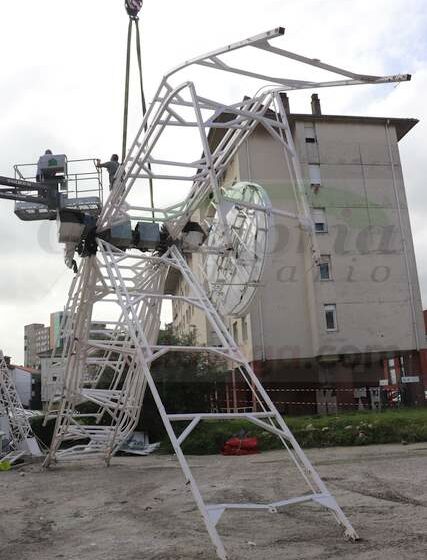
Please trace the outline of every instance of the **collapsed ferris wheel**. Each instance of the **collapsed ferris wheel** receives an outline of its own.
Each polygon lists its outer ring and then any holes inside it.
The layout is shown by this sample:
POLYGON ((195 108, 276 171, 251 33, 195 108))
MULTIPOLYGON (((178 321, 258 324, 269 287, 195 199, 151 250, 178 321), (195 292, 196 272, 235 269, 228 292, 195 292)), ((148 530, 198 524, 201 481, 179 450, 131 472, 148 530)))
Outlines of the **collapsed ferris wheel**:
MULTIPOLYGON (((108 463, 137 425, 146 391, 150 391, 219 559, 228 558, 216 526, 226 510, 264 510, 274 513, 291 504, 314 502, 330 511, 350 539, 357 539, 356 532, 295 439, 227 328, 226 318, 245 316, 262 280, 268 254, 274 217, 281 214, 294 219, 305 233, 307 251, 315 264, 318 258, 314 228, 282 96, 285 91, 363 84, 379 84, 409 80, 407 74, 381 77, 356 74, 273 46, 270 41, 284 34, 281 27, 192 59, 166 74, 154 96, 133 143, 116 174, 111 194, 104 205, 85 210, 82 206, 53 208, 46 183, 37 187, 47 199, 43 204, 59 215, 59 240, 66 245, 67 263, 73 262, 75 250, 83 257, 72 283, 61 329, 63 352, 52 357, 51 372, 62 380, 50 404, 47 419, 55 419, 55 431, 44 466, 60 461, 73 460, 88 456, 102 457, 108 463), (308 489, 302 496, 279 497, 272 503, 205 503, 181 446, 201 421, 238 419, 244 419, 278 437, 308 489), (152 363, 169 352, 206 353, 223 359, 252 395, 253 411, 170 414, 166 409, 151 371, 152 363), (238 151, 257 127, 263 127, 280 146, 293 188, 296 212, 274 209, 264 187, 250 182, 228 184, 225 174, 238 151), (158 344, 161 309, 165 302, 184 303, 199 310, 215 335, 216 345, 167 346, 158 344), (194 66, 260 80, 266 84, 256 95, 230 103, 201 96, 194 81, 177 81, 179 73, 194 66), (330 81, 305 81, 262 74, 226 62, 229 53, 248 50, 275 58, 281 64, 288 59, 335 74, 330 81), (173 204, 162 203, 167 194, 180 192, 180 185, 189 185, 188 192, 173 204), (170 276, 178 277, 185 288, 179 295, 170 289, 170 276), (78 409, 84 401, 95 405, 95 412, 83 414, 78 409), (196 273, 188 263, 188 257, 197 255, 200 268, 196 273), (195 149, 189 159, 179 140, 195 149), (186 421, 186 428, 177 435, 176 425, 186 421)), ((19 189, 22 203, 32 188, 22 180, 20 187, 9 182, 9 189, 19 189)))

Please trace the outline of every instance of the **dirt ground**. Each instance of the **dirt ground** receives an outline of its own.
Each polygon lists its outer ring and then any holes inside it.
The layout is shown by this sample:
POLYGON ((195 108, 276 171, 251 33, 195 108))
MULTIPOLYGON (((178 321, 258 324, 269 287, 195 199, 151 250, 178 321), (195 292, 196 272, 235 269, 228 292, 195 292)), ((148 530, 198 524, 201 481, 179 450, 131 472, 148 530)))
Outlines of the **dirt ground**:
MULTIPOLYGON (((98 463, 65 463, 43 472, 38 464, 28 465, 18 470, 0 473, 0 560, 143 560, 215 560, 215 554, 175 458, 170 456, 151 456, 138 458, 117 457, 109 469, 98 463)), ((347 542, 330 514, 316 505, 293 505, 274 514, 266 512, 227 512, 217 525, 231 559, 307 560, 346 559, 369 560, 426 560, 427 553, 427 444, 309 450, 308 454, 361 536, 361 540, 355 543, 347 542)), ((205 497, 211 502, 266 501, 288 497, 304 490, 299 484, 291 465, 282 452, 269 452, 249 457, 191 457, 190 462, 205 497)))

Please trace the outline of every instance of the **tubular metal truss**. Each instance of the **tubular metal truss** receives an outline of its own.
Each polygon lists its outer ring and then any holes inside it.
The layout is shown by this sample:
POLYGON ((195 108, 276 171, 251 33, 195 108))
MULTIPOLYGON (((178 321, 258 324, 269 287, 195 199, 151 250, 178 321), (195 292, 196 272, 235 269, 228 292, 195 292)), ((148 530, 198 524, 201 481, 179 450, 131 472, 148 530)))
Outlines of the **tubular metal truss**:
POLYGON ((177 237, 188 219, 201 205, 208 194, 212 193, 219 207, 218 211, 223 221, 220 182, 228 166, 242 144, 258 125, 262 125, 284 147, 284 157, 293 171, 292 175, 298 207, 298 217, 310 229, 311 221, 296 153, 280 94, 285 91, 349 85, 378 84, 406 81, 410 79, 410 75, 396 75, 383 77, 358 74, 272 46, 269 41, 284 34, 283 28, 279 28, 217 50, 189 61, 169 72, 162 80, 126 158, 117 174, 113 192, 104 206, 98 223, 100 230, 105 229, 130 217, 135 220, 153 220, 167 223, 168 228, 173 237, 177 237), (232 104, 215 101, 198 94, 192 80, 175 86, 172 79, 176 74, 191 66, 199 66, 256 79, 269 84, 263 87, 257 95, 232 104), (284 59, 289 59, 344 77, 340 80, 316 81, 305 81, 265 75, 227 64, 221 57, 247 47, 278 56, 282 64, 284 59), (148 181, 154 181, 160 186, 163 182, 189 185, 187 196, 174 205, 151 207, 141 205, 141 200, 149 201, 148 193, 148 181), (187 159, 177 157, 187 142, 183 132, 187 129, 195 132, 189 136, 188 144, 195 150, 199 144, 200 157, 187 159), (226 129, 225 133, 215 147, 212 137, 217 129, 226 129), (179 136, 173 136, 178 128, 179 136), (167 155, 171 149, 173 155, 167 155))
MULTIPOLYGON (((54 439, 45 464, 49 465, 52 461, 84 456, 90 453, 102 456, 108 462, 114 452, 133 430, 138 420, 145 391, 148 387, 154 399, 186 479, 189 484, 219 558, 226 559, 226 554, 216 527, 223 513, 230 509, 265 509, 273 512, 290 504, 315 502, 330 510, 350 538, 357 538, 355 531, 307 458, 231 336, 222 320, 179 251, 174 245, 162 256, 126 253, 103 241, 99 241, 98 255, 85 260, 79 273, 77 284, 81 284, 81 296, 77 306, 69 305, 68 322, 73 325, 65 344, 65 381, 59 405, 54 439), (308 489, 308 493, 267 504, 259 503, 234 504, 205 504, 181 447, 182 443, 202 420, 229 420, 235 418, 245 419, 279 437, 308 489), (149 368, 155 360, 169 352, 201 352, 223 357, 252 394, 254 412, 240 413, 204 413, 168 414, 149 368), (159 314, 161 302, 172 299, 182 301, 196 307, 202 311, 219 342, 218 346, 163 346, 156 343, 159 326, 159 314), (172 295, 164 293, 164 284, 168 274, 172 269, 179 274, 186 287, 186 295, 172 295), (94 404, 96 409, 93 413, 80 414, 78 407, 84 400, 94 404), (97 388, 108 370, 110 382, 107 389, 97 388), (175 422, 187 422, 185 429, 178 436, 174 426, 175 422), (61 449, 61 443, 69 444, 72 439, 76 445, 61 449)), ((75 289, 69 300, 74 300, 75 289)))
MULTIPOLYGON (((163 254, 145 254, 134 251, 125 252, 99 238, 97 255, 84 259, 71 289, 62 327, 64 353, 52 364, 64 378, 50 406, 49 418, 56 418, 56 427, 46 466, 57 460, 94 455, 102 456, 108 462, 137 424, 146 388, 150 390, 219 558, 226 559, 226 552, 215 527, 225 510, 232 509, 266 509, 272 512, 289 504, 315 502, 330 510, 351 538, 357 538, 356 533, 298 444, 231 336, 206 290, 215 286, 215 279, 205 273, 202 287, 175 244, 163 254), (202 420, 244 418, 275 435, 280 439, 309 490, 306 494, 266 504, 205 504, 181 448, 182 443, 202 420), (153 361, 169 352, 207 353, 223 358, 252 394, 253 408, 252 412, 171 414, 165 409, 150 368, 153 361), (162 346, 157 343, 162 302, 176 300, 199 309, 219 342, 216 346, 162 346), (165 289, 171 274, 178 274, 186 288, 182 296, 165 289), (186 428, 177 436, 173 423, 187 422, 186 428), (93 408, 82 407, 89 402, 93 408)), ((218 268, 222 269, 220 281, 232 285, 239 276, 223 260, 237 258, 234 230, 240 230, 240 210, 248 210, 243 243, 253 234, 253 224, 262 224, 268 237, 269 220, 249 212, 265 213, 268 218, 275 213, 297 219, 307 234, 308 246, 307 257, 310 261, 318 256, 313 226, 297 155, 280 93, 290 90, 347 85, 388 83, 408 80, 408 76, 377 77, 357 74, 274 47, 269 40, 283 34, 283 28, 274 30, 190 60, 164 77, 126 158, 117 173, 113 189, 98 219, 98 233, 125 222, 153 221, 164 223, 172 239, 181 242, 186 223, 199 212, 208 241, 198 249, 217 256, 218 268), (281 146, 295 197, 294 211, 276 210, 270 204, 242 197, 230 215, 230 188, 224 182, 225 173, 244 142, 258 125, 263 127, 281 146), (256 95, 231 104, 218 102, 198 94, 192 80, 174 86, 173 79, 177 72, 196 65, 269 83, 256 95), (228 64, 222 58, 245 47, 280 57, 279 62, 289 59, 338 75, 342 78, 321 82, 272 77, 228 64), (211 220, 203 210, 212 203, 216 215, 211 220), (150 185, 155 182, 155 202, 150 206, 150 185), (177 202, 169 203, 171 195, 177 202)), ((255 287, 259 278, 249 279, 255 287)), ((251 270, 263 270, 252 263, 251 270)), ((226 309, 236 309, 232 301, 226 309)), ((225 287, 223 294, 233 293, 225 287)))
POLYGON ((19 398, 13 378, 2 352, 0 350, 0 415, 7 419, 7 422, 10 433, 10 443, 9 445, 11 453, 2 459, 10 459, 16 454, 22 454, 29 453, 35 455, 40 455, 40 450, 34 436, 25 411, 19 398))
POLYGON ((164 266, 152 266, 152 258, 148 262, 122 252, 113 270, 108 256, 115 248, 99 240, 99 249, 98 257, 85 258, 71 288, 61 328, 63 343, 62 356, 53 359, 51 371, 64 381, 57 386, 57 392, 51 401, 46 419, 56 418, 55 436, 46 462, 47 466, 53 458, 64 459, 90 454, 103 456, 108 464, 111 457, 134 430, 138 421, 146 384, 137 361, 129 327, 130 320, 139 325, 145 344, 155 344, 160 326, 160 311, 161 299, 156 295, 162 293, 167 270, 164 266), (116 274, 128 285, 126 289, 135 305, 130 318, 122 307, 124 301, 116 274), (82 413, 78 408, 84 402, 92 403, 92 411, 82 413), (79 443, 59 451, 60 443, 75 440, 79 443), (83 440, 87 440, 86 444, 79 444, 83 440))

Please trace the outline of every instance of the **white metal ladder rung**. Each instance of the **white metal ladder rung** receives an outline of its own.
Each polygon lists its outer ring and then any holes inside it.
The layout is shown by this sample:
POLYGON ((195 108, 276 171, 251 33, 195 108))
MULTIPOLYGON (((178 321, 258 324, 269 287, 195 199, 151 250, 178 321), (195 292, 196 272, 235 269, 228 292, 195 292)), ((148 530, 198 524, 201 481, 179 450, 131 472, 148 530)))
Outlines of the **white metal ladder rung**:
POLYGON ((167 414, 167 417, 172 421, 181 421, 197 419, 204 420, 219 420, 246 419, 250 419, 250 417, 261 419, 264 418, 274 418, 277 413, 273 412, 251 413, 237 413, 232 412, 228 413, 204 413, 182 414, 167 414))
POLYGON ((278 509, 284 507, 297 504, 301 504, 311 502, 315 502, 328 509, 335 509, 336 501, 329 493, 312 493, 305 495, 267 503, 221 503, 215 504, 213 503, 205 504, 210 519, 215 526, 218 524, 222 515, 228 510, 262 510, 267 511, 273 514, 278 513, 278 509))

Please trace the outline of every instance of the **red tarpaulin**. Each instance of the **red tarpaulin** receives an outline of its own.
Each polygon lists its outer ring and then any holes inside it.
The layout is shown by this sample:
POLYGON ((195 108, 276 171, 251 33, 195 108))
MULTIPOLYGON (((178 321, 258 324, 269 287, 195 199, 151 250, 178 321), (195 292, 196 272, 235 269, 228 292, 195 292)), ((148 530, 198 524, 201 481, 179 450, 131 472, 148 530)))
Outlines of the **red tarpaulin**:
POLYGON ((237 437, 232 437, 225 443, 221 451, 222 455, 247 455, 259 453, 258 443, 258 439, 255 437, 246 437, 241 439, 237 437))

